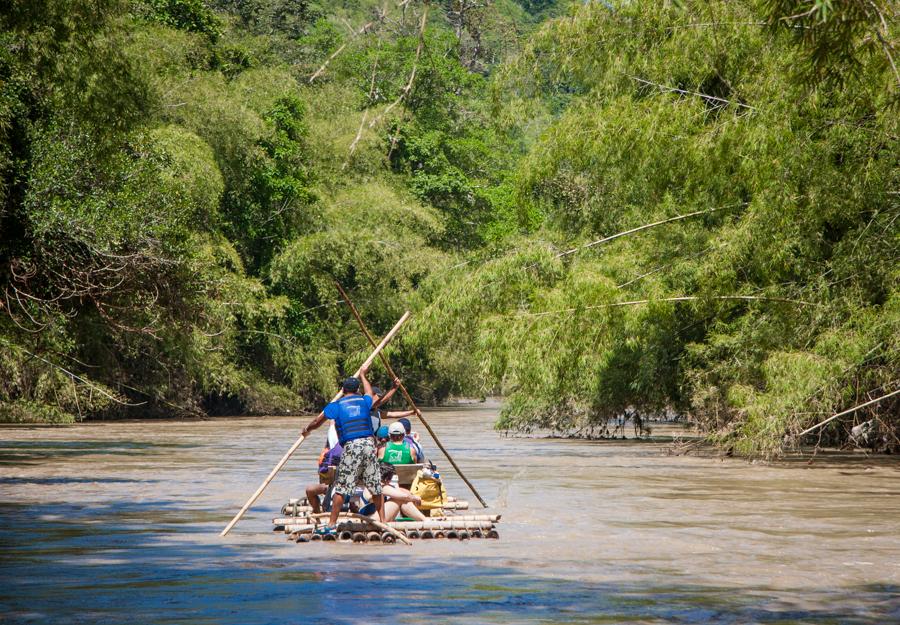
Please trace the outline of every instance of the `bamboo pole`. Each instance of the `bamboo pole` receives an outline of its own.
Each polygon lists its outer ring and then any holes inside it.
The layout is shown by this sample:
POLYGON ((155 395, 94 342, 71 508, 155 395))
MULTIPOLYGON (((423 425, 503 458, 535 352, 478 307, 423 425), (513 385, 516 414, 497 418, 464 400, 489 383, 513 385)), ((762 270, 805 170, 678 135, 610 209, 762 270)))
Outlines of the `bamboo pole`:
POLYGON ((900 389, 897 390, 846 410, 833 415, 830 417, 803 431, 796 435, 797 439, 827 424, 833 420, 854 412, 860 409, 879 402, 900 393, 900 389))
MULTIPOLYGON (((298 439, 284 455, 260 486, 223 530, 219 535, 224 537, 235 525, 262 493, 275 476, 287 462, 290 457, 302 443, 305 438, 302 434, 298 439)), ((377 346, 373 344, 374 350, 354 375, 358 376, 363 369, 367 369, 408 319, 411 314, 408 310, 377 346)), ((343 391, 339 391, 331 401, 335 401, 343 395, 343 391)))
MULTIPOLYGON (((484 500, 450 455, 424 417, 405 387, 401 381, 399 388, 409 405, 415 412, 419 420, 427 430, 437 445, 459 476, 466 484, 485 509, 488 507, 484 500)), ((371 344, 375 346, 375 340, 369 331, 352 301, 339 283, 335 282, 339 292, 350 308, 353 315, 371 344)), ((385 356, 379 352, 381 361, 389 375, 393 378, 397 377, 385 356)))

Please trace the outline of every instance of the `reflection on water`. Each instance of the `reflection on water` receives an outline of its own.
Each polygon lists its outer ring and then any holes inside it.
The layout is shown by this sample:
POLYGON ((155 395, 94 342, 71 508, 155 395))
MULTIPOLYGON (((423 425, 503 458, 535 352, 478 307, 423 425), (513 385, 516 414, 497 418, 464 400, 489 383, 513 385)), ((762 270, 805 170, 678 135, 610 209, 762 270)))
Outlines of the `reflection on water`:
MULTIPOLYGON (((305 420, 282 418, 173 423, 95 424, 62 429, 0 429, 0 607, 3 623, 292 623, 881 623, 900 621, 900 465, 891 460, 853 456, 765 465, 713 458, 667 456, 661 444, 504 438, 490 429, 496 408, 482 406, 435 411, 428 419, 495 511, 502 512, 501 541, 416 541, 413 547, 289 543, 270 531, 270 521, 287 497, 296 496, 312 475, 319 444, 304 446, 231 535, 219 539, 218 532, 293 440, 305 420)), ((465 484, 445 472, 450 492, 465 496, 465 484)))

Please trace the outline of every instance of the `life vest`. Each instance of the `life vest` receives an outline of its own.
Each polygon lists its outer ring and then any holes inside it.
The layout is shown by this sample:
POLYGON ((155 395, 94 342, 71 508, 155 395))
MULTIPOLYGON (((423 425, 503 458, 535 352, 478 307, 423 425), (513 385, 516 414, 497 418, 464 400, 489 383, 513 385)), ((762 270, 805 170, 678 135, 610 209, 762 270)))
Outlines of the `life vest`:
POLYGON ((334 421, 340 444, 344 446, 351 440, 375 436, 372 427, 371 412, 372 398, 365 395, 349 395, 327 405, 324 412, 326 417, 334 421))
POLYGON ((386 446, 383 456, 384 461, 394 465, 401 464, 412 464, 412 457, 410 445, 404 441, 400 443, 389 442, 386 446))

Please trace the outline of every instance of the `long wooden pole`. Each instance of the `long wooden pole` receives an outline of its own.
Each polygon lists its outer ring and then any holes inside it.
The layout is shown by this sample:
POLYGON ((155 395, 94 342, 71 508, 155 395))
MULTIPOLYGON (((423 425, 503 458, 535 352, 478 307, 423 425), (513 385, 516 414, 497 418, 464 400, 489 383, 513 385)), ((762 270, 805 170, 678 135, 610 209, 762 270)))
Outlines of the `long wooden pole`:
MULTIPOLYGON (((434 431, 428 423, 403 384, 401 383, 399 388, 412 410, 414 410, 418 418, 427 430, 437 445, 459 476, 466 484, 485 509, 488 507, 485 501, 474 486, 464 474, 442 444, 434 431)), ((371 344, 375 346, 375 341, 365 324, 355 306, 340 284, 335 282, 339 292, 350 308, 353 315, 371 344)), ((379 356, 388 374, 393 378, 397 378, 386 357, 379 352, 379 356)))
MULTIPOLYGON (((240 519, 257 499, 279 471, 302 443, 305 438, 302 434, 284 455, 256 491, 247 501, 235 516, 222 531, 220 536, 225 536, 240 519)), ((382 340, 375 348, 372 353, 357 371, 355 377, 365 368, 367 369, 408 319, 411 313, 407 311, 387 335, 382 340)), ((343 395, 343 391, 339 391, 331 401, 335 401, 343 395)))

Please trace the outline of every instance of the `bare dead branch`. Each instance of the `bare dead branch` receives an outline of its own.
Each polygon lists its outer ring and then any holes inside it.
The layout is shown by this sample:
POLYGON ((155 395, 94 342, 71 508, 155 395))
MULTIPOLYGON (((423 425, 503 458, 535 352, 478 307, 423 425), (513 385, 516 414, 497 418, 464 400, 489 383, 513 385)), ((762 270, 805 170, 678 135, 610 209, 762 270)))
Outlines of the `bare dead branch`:
POLYGON ((325 72, 331 62, 341 54, 347 46, 350 43, 360 36, 366 33, 375 25, 384 21, 387 14, 386 12, 387 4, 379 10, 376 18, 366 23, 354 32, 351 27, 351 34, 350 39, 337 48, 316 71, 312 74, 308 80, 308 84, 311 84, 325 72))
POLYGON ((632 306, 663 302, 678 302, 711 300, 736 301, 765 301, 794 304, 804 306, 817 306, 816 303, 786 298, 748 295, 726 295, 709 297, 693 296, 683 296, 615 302, 604 304, 539 312, 522 312, 505 315, 507 317, 541 317, 576 312, 580 311, 632 306))
MULTIPOLYGON (((413 87, 417 71, 418 65, 424 46, 424 34, 426 26, 429 4, 426 0, 424 4, 418 32, 418 43, 411 71, 407 81, 397 98, 369 123, 367 127, 370 130, 374 128, 385 119, 385 118, 392 110, 406 99, 413 87)), ((347 167, 355 152, 362 135, 363 128, 365 127, 365 119, 368 115, 368 108, 364 113, 359 132, 350 147, 347 159, 341 168, 344 169, 347 167)))
POLYGON ((698 92, 684 90, 657 83, 633 76, 629 76, 632 80, 645 85, 654 86, 664 91, 696 96, 708 101, 718 102, 725 104, 731 104, 735 106, 755 111, 759 109, 755 107, 738 102, 698 92))
POLYGON ((60 371, 71 378, 74 382, 75 380, 94 390, 95 390, 109 399, 121 405, 130 406, 138 406, 146 404, 146 402, 136 403, 131 403, 123 401, 78 375, 18 345, 13 344, 4 339, 0 338, 6 344, 16 348, 29 355, 60 371))

